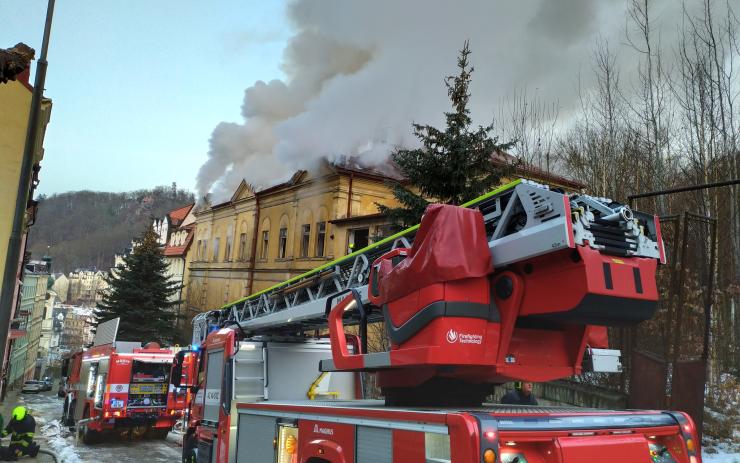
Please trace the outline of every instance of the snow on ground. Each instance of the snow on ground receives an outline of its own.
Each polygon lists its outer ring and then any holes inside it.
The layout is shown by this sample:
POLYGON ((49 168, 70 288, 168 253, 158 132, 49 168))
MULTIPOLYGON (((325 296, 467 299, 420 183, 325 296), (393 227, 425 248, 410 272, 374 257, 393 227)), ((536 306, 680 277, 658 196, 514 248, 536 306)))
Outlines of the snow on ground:
POLYGON ((714 447, 719 453, 712 453, 702 452, 702 459, 703 463, 740 463, 740 452, 732 452, 728 447, 724 446, 714 447))
POLYGON ((40 393, 42 394, 24 395, 18 396, 17 401, 25 405, 37 420, 37 439, 41 446, 58 454, 62 463, 160 463, 181 461, 181 451, 177 435, 169 436, 168 440, 147 440, 125 441, 113 437, 91 447, 75 441, 74 433, 59 422, 63 401, 56 397, 55 393, 40 393))
POLYGON ((710 438, 704 435, 702 446, 702 459, 704 463, 740 463, 740 431, 736 430, 731 438, 722 440, 710 438))
POLYGON ((67 463, 82 463, 74 447, 75 444, 73 435, 68 430, 68 428, 62 426, 58 420, 54 420, 40 428, 41 433, 46 440, 47 446, 59 456, 62 462, 67 463))

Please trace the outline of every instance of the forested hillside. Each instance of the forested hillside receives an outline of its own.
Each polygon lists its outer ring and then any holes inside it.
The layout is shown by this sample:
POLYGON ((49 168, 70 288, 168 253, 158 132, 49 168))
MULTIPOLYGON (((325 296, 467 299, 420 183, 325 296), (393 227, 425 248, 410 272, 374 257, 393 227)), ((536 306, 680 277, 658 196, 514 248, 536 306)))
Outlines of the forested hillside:
POLYGON ((167 187, 157 187, 151 190, 117 193, 82 191, 71 192, 38 198, 40 203, 36 223, 30 228, 28 249, 32 254, 32 258, 41 258, 47 251, 47 246, 51 246, 49 252, 53 259, 53 272, 68 272, 80 268, 95 268, 106 270, 113 265, 114 254, 130 246, 132 237, 138 234, 156 217, 162 217, 166 212, 193 202, 192 193, 167 187))

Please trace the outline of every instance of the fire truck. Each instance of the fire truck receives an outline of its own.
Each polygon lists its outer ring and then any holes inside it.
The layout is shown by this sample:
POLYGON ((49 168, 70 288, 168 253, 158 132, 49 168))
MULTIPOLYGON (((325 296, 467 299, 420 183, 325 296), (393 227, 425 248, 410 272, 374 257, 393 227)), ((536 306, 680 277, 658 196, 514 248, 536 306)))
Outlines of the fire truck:
POLYGON ((655 273, 665 256, 658 219, 607 199, 567 193, 521 179, 461 206, 431 205, 420 224, 298 277, 195 318, 192 350, 177 354, 173 381, 194 391, 183 448, 183 462, 309 463, 422 462, 470 463, 584 462, 701 462, 694 422, 685 413, 669 411, 627 411, 556 407, 495 405, 485 403, 495 386, 511 380, 546 381, 591 371, 620 372, 619 351, 608 348, 607 326, 630 326, 652 317, 658 300, 655 273), (389 347, 378 352, 368 352, 368 327, 375 323, 384 327, 389 347), (372 374, 384 400, 366 400, 366 376, 372 374))
MULTIPOLYGON (((144 346, 137 342, 114 341, 97 345, 71 356, 67 369, 68 374, 62 421, 67 425, 76 425, 84 444, 94 444, 107 434, 129 434, 135 437, 146 435, 153 438, 164 439, 187 408, 187 391, 174 387, 170 381, 170 374, 175 353, 172 349, 161 348, 157 343, 149 343, 144 346)), ((98 333, 105 333, 112 324, 116 326, 118 319, 99 324, 98 333)))

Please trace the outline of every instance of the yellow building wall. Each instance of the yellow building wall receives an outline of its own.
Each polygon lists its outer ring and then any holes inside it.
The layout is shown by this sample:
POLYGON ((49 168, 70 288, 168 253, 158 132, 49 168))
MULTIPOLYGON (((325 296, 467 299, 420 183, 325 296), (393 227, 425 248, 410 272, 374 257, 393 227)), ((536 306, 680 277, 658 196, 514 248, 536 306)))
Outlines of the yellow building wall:
POLYGON ((250 287, 249 281, 253 274, 251 293, 259 291, 324 264, 347 253, 347 228, 333 225, 330 221, 347 217, 348 205, 352 217, 378 213, 377 204, 396 205, 393 195, 382 179, 353 176, 350 196, 350 176, 345 173, 314 172, 304 174, 296 184, 284 186, 259 194, 259 214, 257 231, 255 237, 255 224, 257 202, 253 193, 245 192, 229 204, 196 212, 196 230, 186 266, 187 305, 200 311, 213 309, 247 295, 250 287), (323 255, 317 256, 318 222, 326 224, 323 255), (247 247, 243 261, 239 259, 240 233, 246 233, 247 247), (303 225, 309 225, 307 255, 302 256, 303 225), (284 257, 279 256, 281 227, 287 231, 284 257), (263 253, 263 231, 268 231, 267 254, 263 253), (226 257, 226 245, 231 232, 231 254, 226 257), (254 269, 249 266, 253 245, 255 250, 254 269), (218 254, 214 256, 215 238, 219 238, 218 254), (205 256, 202 256, 202 245, 207 242, 205 256))
POLYGON ((22 158, 24 147, 32 94, 31 90, 19 81, 10 81, 5 84, 0 83, 0 269, 4 269, 7 253, 7 243, 11 232, 22 158))

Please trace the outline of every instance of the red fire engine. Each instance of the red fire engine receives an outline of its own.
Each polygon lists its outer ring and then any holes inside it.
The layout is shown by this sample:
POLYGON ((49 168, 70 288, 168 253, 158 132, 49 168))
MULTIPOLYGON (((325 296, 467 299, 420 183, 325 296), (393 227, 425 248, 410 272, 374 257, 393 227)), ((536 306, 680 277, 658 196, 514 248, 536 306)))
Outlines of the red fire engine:
POLYGON ((155 343, 150 343, 142 348, 140 343, 116 341, 112 343, 100 345, 75 354, 71 357, 68 368, 67 386, 62 419, 65 424, 78 426, 84 444, 93 444, 106 433, 130 433, 164 439, 187 407, 187 392, 173 386, 170 382, 170 373, 175 352, 171 349, 164 349, 155 343))
POLYGON ((607 348, 606 327, 630 325, 652 317, 657 299, 655 269, 665 258, 658 220, 603 198, 565 194, 539 185, 517 181, 461 207, 431 205, 420 224, 335 262, 194 319, 193 351, 178 354, 174 383, 194 388, 183 449, 183 462, 325 463, 406 462, 490 463, 563 462, 701 462, 693 421, 685 413, 664 411, 616 411, 573 408, 490 405, 483 403, 495 385, 511 380, 543 381, 578 374, 584 370, 620 372, 618 352, 607 348), (368 352, 368 323, 383 322, 390 346, 386 351, 368 352), (385 401, 364 401, 364 375, 374 373, 385 401), (328 326, 330 339, 315 336, 328 326), (352 335, 344 327, 357 325, 352 335))

